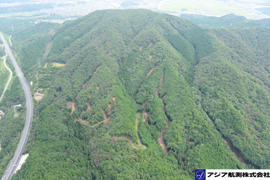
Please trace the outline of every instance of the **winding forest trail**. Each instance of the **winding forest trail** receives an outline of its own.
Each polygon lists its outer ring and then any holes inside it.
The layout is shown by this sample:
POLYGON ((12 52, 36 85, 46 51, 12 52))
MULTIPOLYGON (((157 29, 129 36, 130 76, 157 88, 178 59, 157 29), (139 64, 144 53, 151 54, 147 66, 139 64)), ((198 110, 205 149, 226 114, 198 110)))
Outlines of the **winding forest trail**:
POLYGON ((4 59, 4 65, 9 72, 10 72, 10 76, 8 82, 7 82, 3 92, 0 98, 0 102, 4 96, 5 93, 10 82, 12 78, 12 72, 8 67, 6 64, 7 54, 6 50, 5 53, 6 51, 6 55, 1 58, 4 59))
MULTIPOLYGON (((136 146, 132 140, 127 136, 123 136, 125 135, 121 136, 112 136, 112 138, 119 139, 127 139, 135 149, 140 149, 140 148, 136 146)), ((107 122, 109 124, 111 120, 111 117, 109 118, 108 119, 106 113, 102 108, 102 112, 104 116, 104 120, 92 126, 89 127, 95 128, 93 127, 97 126, 102 123, 107 122)), ((146 148, 141 142, 138 132, 138 128, 140 121, 138 121, 137 126, 137 138, 138 136, 140 146, 144 149, 146 149, 146 148)), ((111 105, 108 105, 110 110, 110 115, 111 113, 111 105)))
MULTIPOLYGON (((135 149, 139 149, 141 148, 137 147, 134 143, 129 137, 125 136, 117 137, 119 136, 112 136, 113 138, 118 139, 127 139, 135 149)), ((137 134, 139 141, 140 146, 144 149, 146 149, 146 145, 145 147, 141 142, 138 132, 138 128, 140 121, 138 121, 137 126, 137 134)))

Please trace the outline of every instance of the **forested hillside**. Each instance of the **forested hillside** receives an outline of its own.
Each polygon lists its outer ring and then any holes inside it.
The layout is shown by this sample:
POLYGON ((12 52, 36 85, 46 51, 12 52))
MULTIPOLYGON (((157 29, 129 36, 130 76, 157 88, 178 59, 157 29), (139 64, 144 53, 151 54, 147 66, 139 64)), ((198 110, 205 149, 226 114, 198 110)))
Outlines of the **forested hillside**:
POLYGON ((199 25, 204 28, 253 28, 257 27, 268 28, 269 30, 270 26, 270 19, 266 19, 256 20, 247 19, 243 16, 233 15, 235 14, 230 14, 220 17, 206 16, 202 15, 190 14, 183 14, 179 16, 181 17, 190 20, 195 23, 199 25))
POLYGON ((191 20, 193 22, 205 28, 219 28, 232 27, 236 25, 234 24, 238 24, 240 23, 244 24, 247 22, 252 21, 247 19, 243 16, 238 16, 233 14, 229 14, 221 17, 207 16, 192 14, 181 14, 180 17, 191 20))
MULTIPOLYGON (((30 136, 24 153, 30 154, 22 168, 11 179, 194 179, 194 170, 199 168, 208 169, 230 169, 253 168, 270 169, 270 117, 269 113, 270 103, 270 65, 268 61, 270 57, 270 31, 264 28, 204 29, 188 20, 169 15, 157 13, 147 10, 108 10, 97 11, 74 21, 68 21, 60 26, 48 23, 39 24, 14 35, 13 45, 29 83, 33 82, 31 89, 34 96, 42 94, 43 99, 34 100, 34 118, 30 136)), ((9 163, 3 159, 10 156, 6 153, 0 156, 0 163, 9 163)), ((7 141, 1 152, 14 151, 4 147, 12 147, 7 141)))

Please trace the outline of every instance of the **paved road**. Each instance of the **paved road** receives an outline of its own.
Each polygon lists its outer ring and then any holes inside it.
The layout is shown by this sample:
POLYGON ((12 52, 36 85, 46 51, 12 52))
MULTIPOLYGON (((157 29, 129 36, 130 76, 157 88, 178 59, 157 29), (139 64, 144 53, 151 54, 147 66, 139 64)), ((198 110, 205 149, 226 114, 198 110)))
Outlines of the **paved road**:
POLYGON ((0 103, 2 99, 9 84, 12 78, 12 72, 8 67, 6 64, 7 53, 6 51, 6 55, 2 58, 4 58, 4 65, 6 68, 6 70, 7 68, 10 73, 10 77, 6 85, 2 94, 0 98, 0 103))
POLYGON ((30 128, 32 123, 33 115, 33 104, 31 92, 28 84, 13 54, 2 33, 0 31, 0 37, 3 42, 7 52, 12 62, 21 83, 22 84, 26 99, 26 109, 27 109, 25 125, 23 131, 21 138, 15 153, 12 160, 10 162, 2 178, 2 180, 6 180, 10 179, 14 172, 19 162, 23 152, 26 141, 27 143, 28 136, 30 133, 30 128))

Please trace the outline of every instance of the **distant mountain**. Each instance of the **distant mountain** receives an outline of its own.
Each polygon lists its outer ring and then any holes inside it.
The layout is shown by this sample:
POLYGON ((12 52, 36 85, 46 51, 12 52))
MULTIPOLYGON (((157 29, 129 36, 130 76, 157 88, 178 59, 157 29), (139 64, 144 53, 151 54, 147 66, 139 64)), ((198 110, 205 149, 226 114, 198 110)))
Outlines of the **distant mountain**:
POLYGON ((181 14, 180 17, 190 20, 195 23, 199 25, 204 28, 234 28, 255 27, 270 28, 270 19, 255 20, 251 20, 247 19, 243 16, 239 16, 232 14, 227 15, 220 17, 207 16, 191 14, 181 14))
POLYGON ((243 16, 239 16, 232 14, 226 15, 221 17, 207 16, 191 14, 181 14, 180 17, 191 20, 193 22, 205 28, 217 28, 230 27, 234 25, 235 24, 242 22, 247 22, 248 20, 243 16))
POLYGON ((248 22, 236 24, 235 27, 239 28, 254 27, 260 27, 270 29, 270 19, 264 19, 260 20, 253 20, 248 22))
MULTIPOLYGON (((13 47, 18 56, 28 82, 33 81, 31 88, 33 95, 38 91, 46 96, 42 99, 35 100, 34 104, 35 114, 30 136, 24 153, 30 154, 21 170, 14 175, 13 179, 190 179, 194 179, 194 169, 240 169, 253 168, 270 169, 270 157, 270 92, 269 60, 270 56, 270 30, 263 28, 258 28, 204 29, 191 21, 170 15, 157 13, 147 10, 108 10, 95 12, 73 21, 66 22, 59 27, 49 23, 41 23, 14 35, 13 40, 13 47)), ((0 142, 5 141, 0 154, 0 168, 5 167, 8 163, 7 158, 11 157, 14 147, 8 142, 15 142, 17 136, 13 136, 10 129, 0 130, 0 142), (3 134, 10 139, 4 141, 3 134)), ((228 25, 232 22, 246 22, 243 17, 228 15, 218 26, 228 25)), ((10 98, 0 104, 0 110, 3 106, 8 111, 9 103, 14 100, 10 98)))

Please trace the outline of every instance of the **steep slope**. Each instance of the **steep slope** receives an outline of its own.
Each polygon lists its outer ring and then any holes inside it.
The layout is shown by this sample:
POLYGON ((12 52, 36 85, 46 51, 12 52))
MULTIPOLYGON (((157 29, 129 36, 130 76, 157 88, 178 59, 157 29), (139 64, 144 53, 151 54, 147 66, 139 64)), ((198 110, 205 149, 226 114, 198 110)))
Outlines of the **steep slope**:
MULTIPOLYGON (((43 47, 44 53, 29 55, 28 58, 32 61, 40 57, 41 67, 35 65, 27 69, 28 79, 34 77, 33 72, 37 72, 32 89, 34 93, 38 89, 45 94, 44 98, 35 105, 35 117, 31 136, 25 152, 30 153, 26 163, 12 179, 91 179, 143 179, 167 178, 172 179, 189 179, 194 177, 194 169, 203 168, 226 168, 230 169, 245 168, 269 168, 269 115, 267 111, 269 103, 267 60, 269 56, 269 42, 265 37, 269 37, 269 31, 264 29, 232 30, 218 29, 212 30, 204 29, 187 20, 146 10, 109 10, 105 11, 97 11, 74 21, 66 22, 57 29, 51 38, 46 41, 43 47), (135 149, 130 142, 141 148, 135 149), (140 141, 146 148, 140 147, 140 141)), ((13 39, 19 43, 20 34, 13 39)), ((53 26, 48 24, 45 32, 53 26)))

